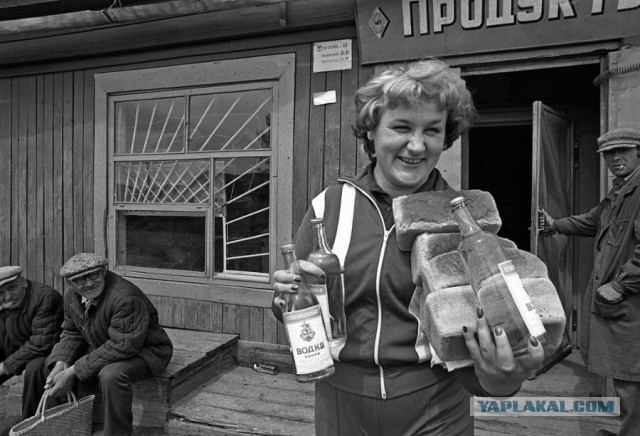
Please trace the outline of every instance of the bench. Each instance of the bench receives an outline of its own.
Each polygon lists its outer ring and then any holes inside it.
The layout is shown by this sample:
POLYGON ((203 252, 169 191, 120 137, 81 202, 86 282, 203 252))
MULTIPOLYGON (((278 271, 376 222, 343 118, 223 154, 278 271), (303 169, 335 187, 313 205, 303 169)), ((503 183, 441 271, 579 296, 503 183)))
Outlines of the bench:
MULTIPOLYGON (((135 427, 163 431, 171 404, 184 396, 212 377, 217 373, 235 365, 234 360, 238 335, 225 334, 166 328, 167 333, 171 339, 174 347, 173 358, 163 374, 142 380, 134 384, 133 410, 135 427)), ((20 420, 21 412, 22 377, 13 377, 6 385, 0 386, 0 410, 6 411, 0 422, 0 435, 4 429, 8 432, 8 428, 20 420)), ((97 394, 94 406, 94 426, 99 428, 104 421, 103 409, 101 397, 97 394)), ((78 397, 94 393, 81 384, 78 388, 78 397)))

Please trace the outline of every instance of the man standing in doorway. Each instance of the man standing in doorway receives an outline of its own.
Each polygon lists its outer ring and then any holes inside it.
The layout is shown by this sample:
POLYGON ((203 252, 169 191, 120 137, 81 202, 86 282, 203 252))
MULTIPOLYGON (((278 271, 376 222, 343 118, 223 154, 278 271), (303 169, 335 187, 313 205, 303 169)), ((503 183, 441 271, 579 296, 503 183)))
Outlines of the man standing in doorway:
MULTIPOLYGON (((602 201, 589 212, 554 220, 546 211, 542 210, 546 222, 545 230, 569 235, 595 236, 594 255, 594 268, 584 297, 581 320, 581 351, 589 371, 612 378, 615 392, 620 399, 622 423, 618 436, 636 435, 640 424, 640 196, 640 129, 622 128, 612 130, 598 138, 598 149, 615 178, 613 187, 602 201)), ((605 430, 600 430, 597 435, 604 436, 616 434, 605 430)))

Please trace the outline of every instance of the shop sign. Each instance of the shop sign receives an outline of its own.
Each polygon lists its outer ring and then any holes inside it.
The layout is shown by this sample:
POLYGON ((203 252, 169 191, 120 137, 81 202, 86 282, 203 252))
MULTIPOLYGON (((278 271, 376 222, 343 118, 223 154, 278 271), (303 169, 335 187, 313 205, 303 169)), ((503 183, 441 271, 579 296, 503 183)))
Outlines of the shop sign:
POLYGON ((356 0, 359 44, 363 64, 411 60, 431 56, 445 56, 497 51, 516 50, 617 39, 640 35, 640 0, 356 0))

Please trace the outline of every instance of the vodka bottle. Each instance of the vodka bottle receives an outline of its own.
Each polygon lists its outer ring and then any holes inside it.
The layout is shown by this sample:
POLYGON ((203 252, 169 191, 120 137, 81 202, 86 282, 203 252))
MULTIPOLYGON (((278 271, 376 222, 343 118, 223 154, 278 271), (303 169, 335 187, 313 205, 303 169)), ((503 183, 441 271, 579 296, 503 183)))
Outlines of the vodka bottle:
POLYGON ((298 293, 286 294, 283 312, 283 321, 293 357, 295 375, 297 382, 313 382, 329 376, 335 372, 320 307, 318 300, 307 284, 304 277, 300 272, 298 267, 294 243, 282 246, 282 252, 286 269, 301 277, 298 293))
POLYGON ((495 234, 483 231, 473 218, 462 197, 457 197, 450 201, 451 210, 457 221, 461 235, 461 239, 458 250, 463 268, 476 294, 490 327, 501 327, 508 336, 514 356, 526 354, 529 335, 534 336, 545 346, 548 342, 548 336, 542 322, 522 284, 521 280, 511 260, 508 259, 498 238, 495 234))
POLYGON ((339 361, 339 354, 346 342, 347 335, 344 302, 345 295, 343 270, 338 256, 331 251, 327 243, 323 218, 315 218, 310 220, 313 231, 313 249, 307 259, 322 269, 326 277, 325 281, 312 286, 322 287, 321 291, 317 293, 323 311, 332 357, 339 361))

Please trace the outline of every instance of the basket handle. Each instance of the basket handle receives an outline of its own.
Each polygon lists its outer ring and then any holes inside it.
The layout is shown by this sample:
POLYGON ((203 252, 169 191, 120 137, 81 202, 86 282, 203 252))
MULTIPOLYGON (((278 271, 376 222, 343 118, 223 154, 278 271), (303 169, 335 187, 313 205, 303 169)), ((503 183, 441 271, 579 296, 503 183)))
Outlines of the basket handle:
MULTIPOLYGON (((50 389, 46 389, 41 398, 36 411, 35 416, 40 416, 40 423, 44 422, 45 418, 46 402, 49 396, 50 392, 52 388, 48 388, 50 389)), ((77 399, 75 395, 71 389, 67 394, 67 402, 73 402, 75 407, 78 407, 77 399)))

